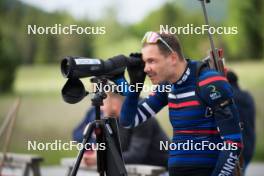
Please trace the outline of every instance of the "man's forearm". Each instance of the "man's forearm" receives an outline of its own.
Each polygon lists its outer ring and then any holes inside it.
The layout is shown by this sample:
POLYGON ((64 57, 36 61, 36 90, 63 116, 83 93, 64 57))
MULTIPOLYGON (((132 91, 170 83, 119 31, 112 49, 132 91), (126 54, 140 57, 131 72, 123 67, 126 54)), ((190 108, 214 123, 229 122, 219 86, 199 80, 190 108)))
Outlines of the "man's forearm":
POLYGON ((125 127, 129 127, 133 125, 135 120, 135 118, 137 111, 137 106, 139 98, 139 94, 141 93, 133 92, 129 92, 126 97, 124 102, 122 106, 120 118, 120 124, 125 127))
POLYGON ((239 125, 238 117, 236 114, 236 109, 234 105, 229 105, 231 106, 220 109, 220 107, 215 113, 216 122, 218 127, 220 131, 220 134, 222 138, 224 143, 234 145, 235 143, 236 148, 232 150, 224 150, 220 152, 214 171, 212 175, 213 176, 220 176, 229 175, 231 176, 235 169, 236 165, 238 161, 242 146, 242 137, 239 125))

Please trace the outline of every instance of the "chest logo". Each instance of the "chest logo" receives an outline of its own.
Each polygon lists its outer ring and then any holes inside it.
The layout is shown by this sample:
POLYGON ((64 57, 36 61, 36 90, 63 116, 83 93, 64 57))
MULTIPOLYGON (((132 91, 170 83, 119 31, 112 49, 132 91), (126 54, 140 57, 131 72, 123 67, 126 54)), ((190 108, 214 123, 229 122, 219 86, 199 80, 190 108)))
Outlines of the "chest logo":
POLYGON ((221 97, 221 93, 218 91, 214 85, 210 85, 206 88, 210 89, 210 94, 209 95, 211 99, 211 100, 215 100, 221 97))

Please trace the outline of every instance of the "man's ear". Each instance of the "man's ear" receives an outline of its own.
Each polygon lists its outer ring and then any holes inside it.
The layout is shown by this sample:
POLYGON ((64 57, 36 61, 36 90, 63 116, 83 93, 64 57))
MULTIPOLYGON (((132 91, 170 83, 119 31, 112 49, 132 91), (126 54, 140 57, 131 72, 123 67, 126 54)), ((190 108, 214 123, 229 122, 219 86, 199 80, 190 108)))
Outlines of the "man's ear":
POLYGON ((179 57, 177 53, 176 52, 172 52, 174 53, 171 53, 171 56, 172 64, 174 64, 178 63, 179 59, 179 57))

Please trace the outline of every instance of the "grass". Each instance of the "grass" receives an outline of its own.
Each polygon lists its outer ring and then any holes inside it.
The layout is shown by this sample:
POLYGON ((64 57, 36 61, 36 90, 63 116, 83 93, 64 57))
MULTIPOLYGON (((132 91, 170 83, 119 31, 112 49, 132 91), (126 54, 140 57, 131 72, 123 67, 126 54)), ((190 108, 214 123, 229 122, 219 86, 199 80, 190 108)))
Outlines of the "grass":
MULTIPOLYGON (((55 140, 61 140, 64 142, 71 140, 71 134, 72 130, 84 116, 86 109, 90 106, 90 102, 89 98, 86 98, 77 104, 71 105, 65 103, 62 99, 60 93, 62 87, 66 80, 61 75, 59 65, 49 65, 47 66, 24 66, 19 69, 17 73, 17 78, 15 82, 15 93, 10 95, 1 95, 0 100, 0 124, 17 96, 21 96, 22 100, 14 130, 9 151, 16 152, 21 152, 32 153, 32 151, 27 151, 27 141, 31 140, 35 140, 39 142, 52 142, 55 140)), ((264 121, 264 110, 262 104, 264 97, 264 93, 263 89, 264 85, 264 62, 246 62, 242 63, 235 63, 229 64, 233 70, 237 72, 240 78, 241 87, 251 91, 256 101, 257 109, 257 144, 256 153, 253 159, 260 161, 264 161, 264 141, 262 140, 264 136, 264 131, 263 127, 264 121)), ((58 164, 61 157, 75 156, 77 151, 36 151, 35 153, 42 155, 45 159, 45 164, 58 164)), ((169 124, 167 108, 164 108, 158 115, 158 119, 165 131, 171 136, 172 132, 171 125, 169 124)), ((88 86, 89 79, 84 80, 86 86, 88 86)), ((3 143, 1 139, 0 144, 3 143)))

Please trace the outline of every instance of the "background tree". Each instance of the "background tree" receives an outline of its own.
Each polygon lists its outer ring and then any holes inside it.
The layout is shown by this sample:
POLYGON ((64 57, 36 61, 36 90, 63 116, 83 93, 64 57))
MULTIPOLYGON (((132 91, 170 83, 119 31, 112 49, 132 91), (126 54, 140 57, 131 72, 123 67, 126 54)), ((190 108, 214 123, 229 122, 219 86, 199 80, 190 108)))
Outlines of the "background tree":
POLYGON ((247 1, 233 0, 229 2, 229 12, 230 12, 228 24, 231 26, 237 26, 239 31, 238 35, 232 36, 225 36, 226 39, 230 55, 233 59, 251 58, 254 59, 259 59, 263 58, 264 41, 263 30, 263 9, 264 4, 263 0, 255 0, 247 1))
POLYGON ((9 10, 16 3, 13 1, 9 1, 9 2, 2 0, 0 4, 0 19, 1 23, 0 28, 0 93, 13 91, 12 90, 12 88, 15 77, 15 72, 17 67, 20 62, 18 55, 20 53, 16 51, 18 46, 16 40, 16 35, 11 35, 16 32, 13 30, 14 28, 10 22, 8 25, 6 15, 8 14, 9 10))

